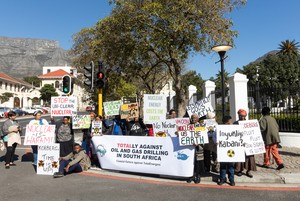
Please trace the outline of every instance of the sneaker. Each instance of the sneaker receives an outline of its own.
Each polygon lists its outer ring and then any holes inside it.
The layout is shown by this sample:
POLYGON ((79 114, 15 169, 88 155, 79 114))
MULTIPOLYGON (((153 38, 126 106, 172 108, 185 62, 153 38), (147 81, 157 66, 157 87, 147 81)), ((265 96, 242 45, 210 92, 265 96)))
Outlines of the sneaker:
POLYGON ((282 164, 278 165, 279 166, 275 169, 278 170, 279 170, 285 167, 283 166, 285 165, 282 164))
POLYGON ((250 178, 253 178, 253 175, 249 172, 247 172, 246 175, 247 176, 250 178))
POLYGON ((57 178, 64 177, 64 174, 60 172, 55 172, 53 175, 54 178, 57 178))
POLYGON ((230 186, 235 186, 235 182, 234 181, 230 181, 229 185, 230 183, 230 186))
POLYGON ((219 185, 223 185, 226 181, 224 180, 220 180, 220 182, 219 180, 217 184, 219 185))

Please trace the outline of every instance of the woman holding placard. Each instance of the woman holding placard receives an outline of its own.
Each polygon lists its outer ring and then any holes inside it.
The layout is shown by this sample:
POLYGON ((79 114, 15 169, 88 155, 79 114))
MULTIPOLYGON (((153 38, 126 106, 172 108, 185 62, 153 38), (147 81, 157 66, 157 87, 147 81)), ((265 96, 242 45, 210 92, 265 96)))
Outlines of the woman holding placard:
MULTIPOLYGON (((41 111, 37 111, 33 113, 34 119, 29 122, 29 125, 49 125, 48 121, 46 119, 42 119, 42 113, 41 111)), ((38 146, 36 145, 31 145, 33 154, 33 165, 36 166, 37 164, 38 150, 38 146)))

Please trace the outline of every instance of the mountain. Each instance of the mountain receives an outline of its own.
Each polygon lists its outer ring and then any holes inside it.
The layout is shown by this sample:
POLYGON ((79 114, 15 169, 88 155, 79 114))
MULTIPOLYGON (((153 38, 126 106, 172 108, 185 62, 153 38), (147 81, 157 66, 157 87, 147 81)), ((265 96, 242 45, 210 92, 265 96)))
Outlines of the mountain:
POLYGON ((41 39, 21 38, 0 37, 0 72, 3 72, 13 77, 22 78, 28 76, 36 76, 42 74, 42 66, 63 66, 67 64, 70 65, 72 58, 67 51, 59 47, 59 41, 41 39))

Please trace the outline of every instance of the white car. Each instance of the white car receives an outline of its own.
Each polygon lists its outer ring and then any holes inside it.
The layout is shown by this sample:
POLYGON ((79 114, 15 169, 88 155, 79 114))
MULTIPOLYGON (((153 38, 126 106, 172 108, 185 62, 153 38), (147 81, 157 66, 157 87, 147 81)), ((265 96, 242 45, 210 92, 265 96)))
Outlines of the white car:
POLYGON ((42 113, 44 112, 40 109, 39 109, 32 107, 24 107, 21 109, 29 114, 33 114, 35 111, 40 111, 42 113))

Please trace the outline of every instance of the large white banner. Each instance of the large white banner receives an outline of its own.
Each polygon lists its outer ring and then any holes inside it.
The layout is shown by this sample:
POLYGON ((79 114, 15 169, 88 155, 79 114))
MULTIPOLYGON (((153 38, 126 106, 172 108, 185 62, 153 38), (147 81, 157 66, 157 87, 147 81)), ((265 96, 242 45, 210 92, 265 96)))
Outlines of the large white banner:
POLYGON ((57 142, 56 144, 51 144, 39 145, 38 148, 38 153, 37 170, 37 174, 44 175, 53 175, 54 172, 58 172, 59 170, 59 160, 60 150, 60 146, 57 142))
POLYGON ((211 104, 210 98, 208 97, 205 98, 200 100, 195 103, 191 104, 186 107, 189 117, 193 116, 191 115, 193 114, 197 114, 199 118, 200 117, 207 115, 208 112, 213 112, 214 110, 211 104))
POLYGON ((218 162, 245 162, 245 154, 243 138, 242 126, 240 125, 218 125, 216 126, 217 138, 217 158, 218 162))
POLYGON ((250 155, 259 154, 265 153, 265 146, 261 133, 259 123, 257 120, 249 120, 245 121, 239 121, 239 125, 242 125, 243 127, 243 138, 245 145, 245 149, 246 155, 250 155))
POLYGON ((71 116, 76 114, 77 112, 77 97, 71 96, 63 96, 59 97, 51 97, 51 116, 71 116))
POLYGON ((166 97, 165 95, 157 94, 144 94, 144 123, 147 124, 151 124, 155 121, 162 121, 166 119, 166 112, 167 104, 166 97))
POLYGON ((29 123, 26 127, 26 131, 24 141, 24 145, 37 145, 46 144, 55 143, 55 125, 29 125, 29 123))
POLYGON ((96 136, 92 138, 93 143, 96 149, 97 155, 102 168, 114 170, 134 172, 154 174, 167 175, 183 177, 190 177, 193 175, 194 151, 194 146, 179 147, 178 137, 166 137, 162 138, 146 137, 124 136, 96 136))

